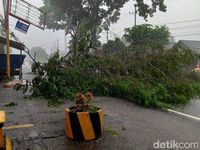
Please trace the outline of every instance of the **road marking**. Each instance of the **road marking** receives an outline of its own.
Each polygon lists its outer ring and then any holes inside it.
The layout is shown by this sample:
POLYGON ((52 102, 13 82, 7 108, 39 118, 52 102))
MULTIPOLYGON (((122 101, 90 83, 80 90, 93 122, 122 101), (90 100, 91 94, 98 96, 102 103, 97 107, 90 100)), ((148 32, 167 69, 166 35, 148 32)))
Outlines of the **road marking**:
POLYGON ((13 126, 3 127, 3 130, 18 129, 23 128, 29 128, 35 126, 32 124, 27 124, 23 125, 19 125, 13 126))
POLYGON ((182 116, 184 116, 195 120, 200 121, 200 118, 198 117, 197 117, 183 113, 173 110, 169 109, 165 109, 169 112, 170 112, 181 115, 182 116))

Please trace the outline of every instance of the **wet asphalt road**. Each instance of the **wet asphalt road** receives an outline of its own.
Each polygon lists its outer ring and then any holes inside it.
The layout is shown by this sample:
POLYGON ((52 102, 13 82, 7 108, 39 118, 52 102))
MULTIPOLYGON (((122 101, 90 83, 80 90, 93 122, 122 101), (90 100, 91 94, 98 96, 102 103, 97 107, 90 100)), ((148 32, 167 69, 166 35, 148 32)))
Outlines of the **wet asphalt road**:
POLYGON ((14 150, 153 150, 153 142, 162 141, 164 142, 174 140, 177 142, 200 142, 200 122, 180 116, 175 114, 160 110, 148 109, 137 106, 130 102, 116 98, 100 97, 95 97, 95 104, 100 106, 104 109, 103 128, 103 134, 101 138, 95 141, 89 142, 77 142, 66 139, 65 133, 65 114, 64 109, 72 104, 72 102, 66 100, 65 104, 53 108, 48 106, 46 101, 42 99, 26 100, 20 92, 16 92, 11 89, 3 89, 0 83, 0 109, 6 111, 7 115, 7 121, 5 126, 21 125, 28 124, 34 124, 34 127, 17 129, 4 130, 4 132, 12 138, 13 142, 14 150), (4 105, 9 103, 14 102, 18 104, 16 107, 5 107, 4 105))
MULTIPOLYGON (((176 110, 180 112, 182 112, 186 114, 193 115, 191 116, 199 117, 200 119, 200 99, 197 98, 192 100, 185 106, 178 106, 176 110)), ((32 80, 34 76, 31 72, 31 66, 26 63, 27 64, 23 65, 23 79, 28 80, 32 80)))
POLYGON ((186 106, 183 107, 180 107, 178 110, 187 114, 198 117, 200 118, 200 99, 195 99, 191 100, 186 106))
MULTIPOLYGON (((177 142, 200 142, 200 122, 186 118, 160 110, 148 109, 137 106, 130 102, 116 98, 100 97, 95 97, 95 103, 103 108, 104 112, 103 125, 103 134, 100 139, 90 142, 77 142, 66 139, 65 133, 65 115, 64 108, 72 105, 72 102, 68 101, 58 107, 49 107, 46 101, 42 99, 26 100, 20 92, 13 91, 12 89, 3 89, 0 83, 0 110, 6 110, 7 116, 7 121, 5 125, 7 127, 15 125, 34 124, 34 127, 17 129, 4 130, 4 132, 12 138, 13 142, 14 150, 153 150, 153 142, 162 141, 164 142, 174 140, 177 142), (5 107, 4 105, 9 103, 14 102, 18 104, 16 107, 5 107)), ((200 116, 200 101, 193 101, 189 104, 180 110, 191 115, 200 116)), ((24 66, 24 79, 32 79, 33 75, 26 72, 30 72, 30 67, 24 66)))

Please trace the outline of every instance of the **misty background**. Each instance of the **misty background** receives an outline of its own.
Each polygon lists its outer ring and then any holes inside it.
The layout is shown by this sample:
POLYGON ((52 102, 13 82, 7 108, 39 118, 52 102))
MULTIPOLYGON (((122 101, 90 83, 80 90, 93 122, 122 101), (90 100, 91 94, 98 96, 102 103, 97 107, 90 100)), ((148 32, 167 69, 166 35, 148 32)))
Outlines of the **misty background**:
MULTIPOLYGON (((146 23, 156 25, 167 25, 172 35, 176 41, 181 40, 200 40, 200 0, 165 0, 165 4, 167 5, 167 12, 163 12, 157 11, 152 18, 148 18, 148 22, 144 21, 143 17, 137 16, 137 25, 146 23)), ((39 46, 45 49, 48 54, 54 52, 58 47, 61 52, 68 52, 67 44, 69 40, 69 36, 65 36, 64 31, 55 31, 46 29, 42 30, 36 27, 31 25, 27 34, 22 33, 14 29, 17 19, 10 17, 10 28, 26 46, 30 48, 39 46)), ((111 25, 109 35, 109 39, 113 39, 117 37, 121 38, 124 33, 124 28, 131 27, 134 25, 134 1, 130 0, 129 2, 125 4, 121 10, 121 14, 120 18, 116 24, 111 25)), ((26 0, 37 7, 43 6, 43 0, 26 0)), ((101 34, 100 42, 105 43, 106 41, 106 31, 101 34)), ((0 5, 0 14, 3 15, 3 5, 1 0, 0 5)))

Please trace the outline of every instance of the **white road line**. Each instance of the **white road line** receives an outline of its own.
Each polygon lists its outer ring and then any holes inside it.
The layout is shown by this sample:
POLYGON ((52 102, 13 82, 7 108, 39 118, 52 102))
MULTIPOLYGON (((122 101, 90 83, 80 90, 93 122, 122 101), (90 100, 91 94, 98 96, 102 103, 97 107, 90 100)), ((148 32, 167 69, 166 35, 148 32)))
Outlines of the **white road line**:
POLYGON ((6 127, 3 127, 3 130, 18 129, 23 128, 30 128, 35 126, 32 124, 26 124, 24 125, 19 125, 6 127))
POLYGON ((165 109, 169 112, 170 112, 181 115, 182 116, 184 116, 195 120, 200 121, 200 118, 198 117, 197 117, 183 113, 173 110, 169 109, 165 109))

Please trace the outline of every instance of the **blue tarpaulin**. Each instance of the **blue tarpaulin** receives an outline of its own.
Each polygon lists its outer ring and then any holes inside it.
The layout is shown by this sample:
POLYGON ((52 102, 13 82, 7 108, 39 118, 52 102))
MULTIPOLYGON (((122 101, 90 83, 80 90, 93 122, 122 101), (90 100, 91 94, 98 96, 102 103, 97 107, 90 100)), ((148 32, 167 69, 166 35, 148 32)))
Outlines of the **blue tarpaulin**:
MULTIPOLYGON (((10 66, 11 70, 20 69, 23 63, 26 56, 27 55, 14 54, 10 54, 10 66)), ((6 70, 6 54, 0 54, 0 70, 6 70)))

